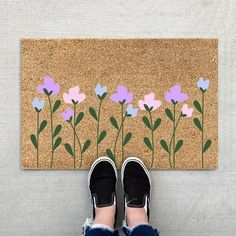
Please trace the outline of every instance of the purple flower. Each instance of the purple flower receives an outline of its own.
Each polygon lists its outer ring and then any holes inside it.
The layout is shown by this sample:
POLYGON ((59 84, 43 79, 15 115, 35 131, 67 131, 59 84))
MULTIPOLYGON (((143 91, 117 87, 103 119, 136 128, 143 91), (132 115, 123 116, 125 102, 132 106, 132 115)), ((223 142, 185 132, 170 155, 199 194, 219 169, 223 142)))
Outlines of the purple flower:
POLYGON ((104 94, 108 93, 107 92, 107 86, 100 86, 102 85, 98 83, 96 86, 95 91, 96 95, 100 98, 102 98, 104 94))
POLYGON ((73 115, 73 111, 69 106, 64 113, 63 111, 61 114, 65 122, 66 121, 71 122, 73 115))
POLYGON ((127 104, 131 103, 133 99, 133 95, 132 93, 128 91, 127 87, 120 85, 118 86, 117 87, 117 93, 112 94, 110 97, 111 100, 117 103, 126 104, 127 104))
POLYGON ((129 104, 126 110, 126 113, 128 117, 132 117, 132 118, 137 116, 138 110, 138 108, 134 108, 132 104, 129 104))
POLYGON ((40 112, 43 108, 45 103, 43 99, 41 100, 40 101, 38 97, 35 97, 32 103, 33 108, 34 107, 37 112, 40 112))
POLYGON ((165 97, 166 101, 170 103, 177 104, 178 102, 182 102, 188 99, 188 95, 184 93, 181 92, 181 87, 180 85, 176 85, 171 88, 170 92, 165 93, 165 97))
POLYGON ((209 80, 204 80, 204 77, 199 77, 199 79, 197 83, 197 85, 202 91, 203 89, 203 93, 204 92, 208 89, 210 82, 209 80))
POLYGON ((54 79, 49 76, 45 76, 44 79, 43 84, 42 84, 37 87, 37 91, 40 93, 48 95, 48 96, 53 95, 57 95, 60 91, 60 85, 55 83, 54 79))

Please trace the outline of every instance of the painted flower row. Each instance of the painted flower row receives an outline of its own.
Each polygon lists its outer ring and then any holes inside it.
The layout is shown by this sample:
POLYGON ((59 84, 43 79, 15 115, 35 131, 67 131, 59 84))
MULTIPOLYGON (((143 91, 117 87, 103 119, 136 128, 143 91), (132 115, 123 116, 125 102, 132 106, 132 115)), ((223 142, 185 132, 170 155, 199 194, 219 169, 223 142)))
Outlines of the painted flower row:
MULTIPOLYGON (((150 118, 144 116, 143 121, 145 125, 151 132, 151 139, 147 137, 143 139, 145 144, 152 152, 152 167, 154 159, 154 131, 158 128, 161 123, 160 117, 154 120, 152 113, 160 107, 162 103, 160 100, 155 99, 155 93, 150 93, 145 95, 143 100, 138 100, 138 107, 134 107, 132 103, 134 94, 129 91, 128 88, 122 85, 117 85, 116 92, 110 95, 110 100, 120 105, 121 109, 121 116, 122 118, 119 123, 115 117, 110 117, 110 122, 117 131, 114 147, 107 150, 107 155, 114 160, 116 159, 116 152, 118 139, 121 134, 121 146, 122 162, 124 157, 124 146, 132 139, 132 133, 128 132, 125 136, 124 131, 124 127, 126 118, 132 118, 137 116, 138 112, 138 108, 147 112, 150 118)), ((83 112, 77 113, 77 106, 86 99, 86 95, 80 91, 80 86, 76 86, 69 89, 68 93, 63 93, 63 99, 65 103, 69 105, 65 111, 61 113, 62 118, 70 124, 73 132, 73 145, 68 143, 64 144, 66 150, 74 159, 74 168, 76 168, 77 157, 76 156, 76 142, 78 143, 80 150, 80 168, 82 165, 82 155, 87 150, 91 143, 91 141, 87 140, 82 144, 79 136, 76 127, 82 120, 84 116, 83 112)), ((183 144, 183 140, 179 140, 176 144, 175 138, 178 125, 181 117, 191 117, 193 112, 193 108, 189 108, 187 104, 183 104, 177 119, 176 105, 187 100, 189 96, 181 91, 181 85, 175 85, 169 91, 165 93, 165 100, 173 105, 173 112, 168 108, 164 109, 167 116, 173 123, 173 132, 169 144, 164 140, 161 140, 160 144, 169 155, 169 159, 170 167, 175 167, 175 153, 180 149, 183 144)), ((60 91, 60 85, 56 83, 53 78, 46 76, 43 81, 43 83, 36 88, 38 92, 47 96, 50 109, 51 142, 52 146, 51 164, 50 166, 52 169, 54 153, 61 143, 62 139, 58 136, 62 128, 60 124, 54 129, 53 115, 61 105, 61 101, 57 99, 53 106, 51 99, 54 96, 58 95, 60 91)), ((107 86, 102 86, 101 84, 97 84, 95 88, 95 93, 99 101, 98 109, 96 110, 92 107, 89 108, 89 112, 97 123, 97 133, 96 148, 97 158, 99 155, 99 145, 106 136, 106 131, 104 130, 100 131, 100 120, 102 103, 108 92, 107 86)), ((36 135, 32 134, 31 136, 31 140, 37 150, 37 168, 39 162, 38 158, 39 140, 39 135, 47 125, 46 119, 39 123, 39 114, 44 107, 45 101, 35 97, 32 104, 37 114, 37 128, 36 135)), ((206 80, 202 77, 200 77, 197 83, 197 85, 203 95, 209 86, 209 80, 206 80)), ((199 110, 199 104, 194 103, 194 106, 199 110)), ((194 122, 199 129, 197 125, 194 120, 194 122)))

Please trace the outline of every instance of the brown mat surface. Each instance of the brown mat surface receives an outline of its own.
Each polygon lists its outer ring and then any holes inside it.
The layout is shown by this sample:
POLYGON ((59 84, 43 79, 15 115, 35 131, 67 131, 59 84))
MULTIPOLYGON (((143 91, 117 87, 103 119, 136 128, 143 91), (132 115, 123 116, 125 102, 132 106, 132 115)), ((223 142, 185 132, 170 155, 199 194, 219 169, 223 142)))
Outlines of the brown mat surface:
POLYGON ((107 155, 116 161, 119 169, 123 160, 129 156, 139 156, 149 168, 158 169, 202 169, 212 169, 217 168, 217 156, 218 88, 218 43, 216 39, 132 39, 124 40, 92 39, 75 40, 69 39, 41 40, 25 39, 21 43, 21 167, 27 169, 88 169, 94 160, 99 156, 107 155))

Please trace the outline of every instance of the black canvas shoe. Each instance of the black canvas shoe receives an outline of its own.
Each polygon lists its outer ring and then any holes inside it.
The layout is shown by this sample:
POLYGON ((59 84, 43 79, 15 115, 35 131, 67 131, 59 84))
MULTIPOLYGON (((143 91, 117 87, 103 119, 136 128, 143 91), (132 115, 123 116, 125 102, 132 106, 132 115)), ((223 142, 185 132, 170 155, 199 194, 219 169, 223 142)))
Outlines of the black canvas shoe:
POLYGON ((126 220, 126 207, 142 208, 146 208, 145 209, 149 220, 149 206, 151 190, 151 179, 148 170, 144 164, 139 158, 135 157, 128 157, 124 162, 121 169, 121 179, 123 187, 124 193, 124 225, 127 225, 126 220))
POLYGON ((91 200, 93 207, 93 220, 95 217, 95 208, 97 208, 111 206, 114 204, 116 205, 116 211, 114 223, 114 228, 115 228, 117 212, 116 196, 117 178, 117 170, 115 164, 110 158, 106 157, 101 157, 97 159, 96 159, 92 165, 89 171, 88 178, 88 185, 91 196, 91 200))

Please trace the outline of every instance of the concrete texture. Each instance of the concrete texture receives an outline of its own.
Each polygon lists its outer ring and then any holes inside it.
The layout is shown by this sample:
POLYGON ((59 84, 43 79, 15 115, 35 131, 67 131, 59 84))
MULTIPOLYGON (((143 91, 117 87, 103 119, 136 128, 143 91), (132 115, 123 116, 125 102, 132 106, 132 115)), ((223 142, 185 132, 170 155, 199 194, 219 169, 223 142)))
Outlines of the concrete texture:
POLYGON ((134 38, 157 37, 219 37, 219 169, 215 171, 152 171, 153 189, 151 208, 151 223, 158 227, 162 236, 231 236, 236 235, 236 133, 236 81, 234 77, 236 73, 236 20, 235 16, 236 6, 236 0, 192 0, 120 1, 95 1, 63 0, 59 1, 25 0, 0 0, 0 132, 0 236, 28 236, 81 235, 81 226, 86 216, 91 215, 89 197, 86 183, 87 171, 21 171, 19 163, 19 141, 20 125, 19 121, 20 87, 20 39, 34 37, 47 38, 110 37, 134 38))

